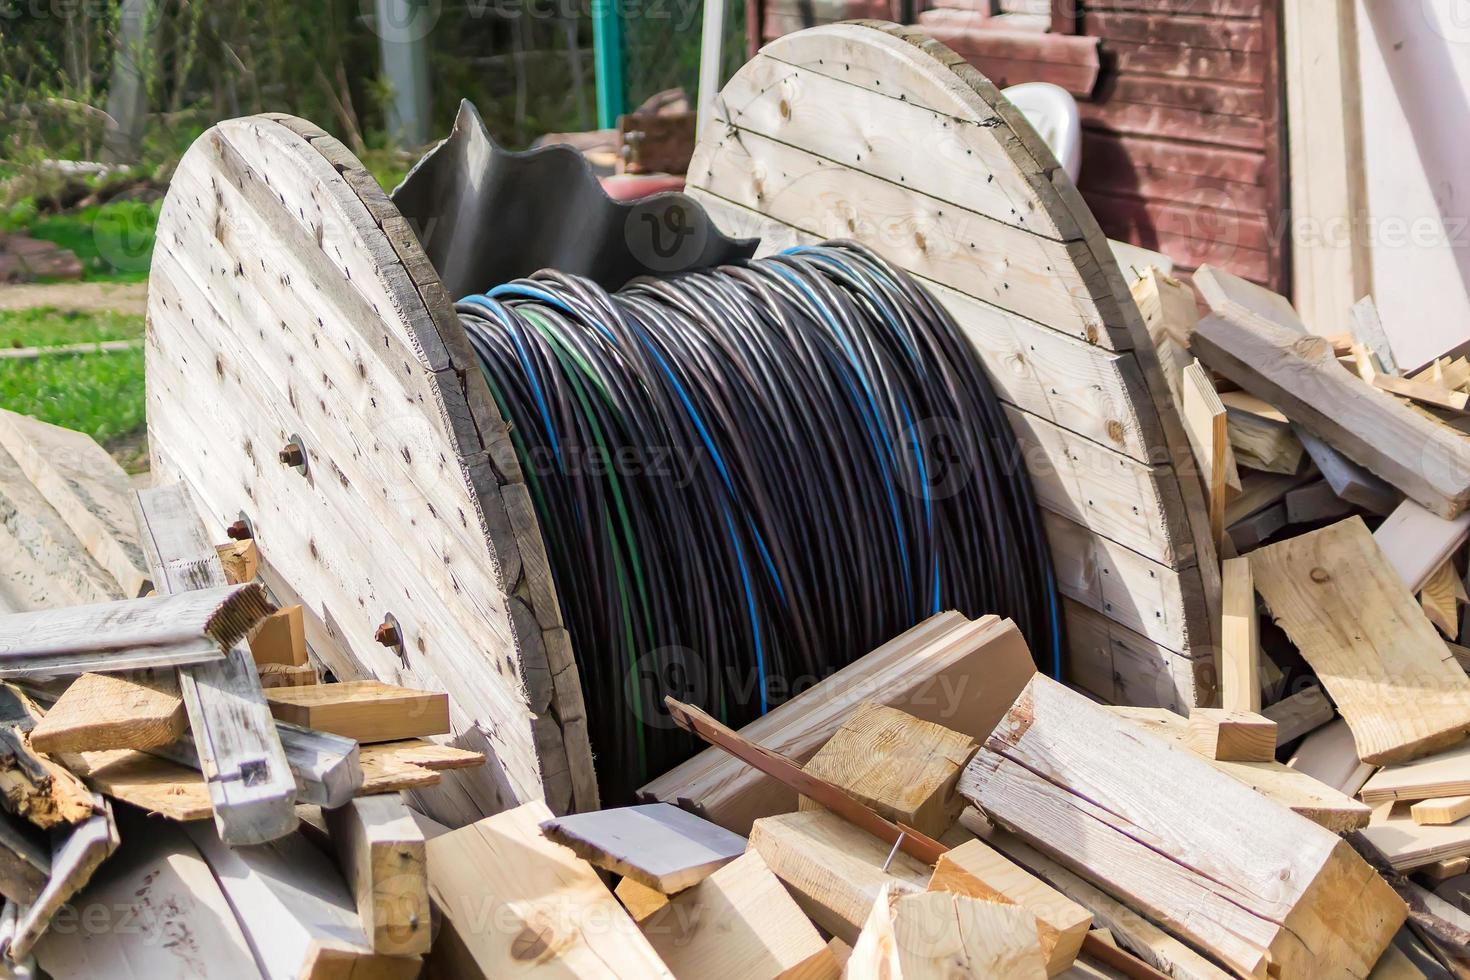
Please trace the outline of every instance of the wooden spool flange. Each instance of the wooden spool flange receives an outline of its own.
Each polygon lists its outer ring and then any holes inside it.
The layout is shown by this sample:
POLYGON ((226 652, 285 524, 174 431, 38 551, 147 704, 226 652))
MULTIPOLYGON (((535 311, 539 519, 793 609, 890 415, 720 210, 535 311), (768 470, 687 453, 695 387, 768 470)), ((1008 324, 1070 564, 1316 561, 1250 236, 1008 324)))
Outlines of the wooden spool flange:
MULTIPOLYGON (((180 161, 159 219, 150 285, 147 346, 148 424, 156 480, 182 480, 216 534, 247 518, 261 550, 263 576, 281 601, 305 603, 310 645, 339 678, 368 677, 450 692, 454 744, 485 752, 490 761, 420 793, 431 816, 455 826, 537 796, 559 813, 598 805, 577 670, 522 473, 450 300, 407 223, 356 159, 339 142, 302 120, 267 114, 223 123, 206 132, 180 161), (383 646, 374 635, 391 616, 399 643, 383 646), (281 456, 295 444, 305 461, 281 456)), ((817 28, 774 41, 729 82, 697 149, 688 184, 728 233, 766 235, 766 249, 823 237, 857 238, 917 275, 944 301, 976 345, 1010 413, 1044 504, 1070 633, 1069 679, 1108 700, 1179 707, 1209 700, 1218 579, 1198 482, 1171 465, 1190 456, 1144 327, 1095 221, 1044 145, 993 86, 946 48, 892 27, 844 25, 817 28)))

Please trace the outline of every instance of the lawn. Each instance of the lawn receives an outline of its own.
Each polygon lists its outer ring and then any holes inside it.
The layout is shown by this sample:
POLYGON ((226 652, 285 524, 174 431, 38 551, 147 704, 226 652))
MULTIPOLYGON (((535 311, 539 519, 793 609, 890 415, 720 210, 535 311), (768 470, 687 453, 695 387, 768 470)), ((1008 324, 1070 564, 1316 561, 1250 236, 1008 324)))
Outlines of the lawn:
MULTIPOLYGON (((34 359, 0 359, 0 407, 34 416, 48 422, 85 432, 120 457, 126 469, 147 465, 137 452, 145 415, 143 352, 139 349, 115 353, 47 356, 34 359)), ((20 311, 0 311, 0 347, 56 346, 82 342, 139 338, 144 334, 143 317, 111 313, 73 313, 46 308, 20 311)))
POLYGON ((161 201, 151 203, 117 202, 34 219, 24 231, 33 237, 51 241, 74 252, 82 263, 84 281, 141 282, 148 278, 155 231, 161 201))

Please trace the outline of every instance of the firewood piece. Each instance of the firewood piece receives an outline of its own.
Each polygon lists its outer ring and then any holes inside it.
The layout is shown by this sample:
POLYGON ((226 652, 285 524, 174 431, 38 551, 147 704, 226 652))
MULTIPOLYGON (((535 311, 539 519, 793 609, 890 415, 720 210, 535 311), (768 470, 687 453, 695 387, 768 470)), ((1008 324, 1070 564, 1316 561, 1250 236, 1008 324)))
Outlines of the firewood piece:
POLYGON ((1188 724, 1188 747, 1208 759, 1222 761, 1247 762, 1274 761, 1277 738, 1276 724, 1263 716, 1252 712, 1196 707, 1191 712, 1188 724))
MULTIPOLYGON (((1206 489, 1212 539, 1218 547, 1223 538, 1228 477, 1227 468, 1234 457, 1228 432, 1227 410, 1203 366, 1197 360, 1184 368, 1181 378, 1181 415, 1206 489)), ((1235 479, 1239 485, 1238 473, 1235 479)))
POLYGON ((1264 970, 1268 961, 1284 976, 1348 972, 1365 976, 1405 917, 1405 909, 1393 891, 1336 835, 1270 801, 1208 764, 1153 737, 1049 678, 1036 675, 960 778, 960 793, 993 818, 1105 886, 1139 910, 1247 976, 1264 970))
POLYGON ((187 728, 187 716, 179 692, 175 671, 160 670, 136 673, 127 677, 97 673, 82 674, 66 689, 31 733, 31 745, 39 751, 54 753, 116 749, 146 749, 167 744, 183 736, 187 728))
POLYGON ((1055 976, 1069 968, 1076 958, 1093 919, 1092 913, 1031 874, 1020 868, 981 840, 976 839, 963 843, 942 856, 928 885, 929 890, 949 891, 975 898, 1019 906, 1033 916, 1048 975, 1055 976))
POLYGON ((852 980, 930 980, 957 975, 978 978, 1043 978, 1047 975, 1032 916, 1017 906, 941 891, 909 895, 895 894, 885 887, 875 900, 848 961, 844 976, 852 980))
POLYGON ((92 817, 96 811, 95 799, 80 780, 68 770, 32 750, 25 735, 14 726, 0 726, 0 803, 6 811, 22 818, 43 829, 78 824, 92 817))
POLYGON ((1260 711, 1262 698, 1261 655, 1259 636, 1259 617, 1253 580, 1248 558, 1225 559, 1222 565, 1221 693, 1223 708, 1243 711, 1260 711))
MULTIPOLYGON (((803 767, 806 772, 830 781, 887 818, 938 838, 954 823, 965 803, 954 790, 961 770, 978 746, 973 738, 899 710, 865 701, 845 720, 837 732, 803 767)), ((821 805, 802 796, 799 809, 810 809, 821 805)))
POLYGON ((0 617, 0 677, 73 675, 95 670, 110 672, 196 664, 224 659, 226 650, 273 610, 261 585, 251 584, 193 591, 182 594, 35 611, 0 617))
POLYGON ((426 953, 431 945, 429 904, 425 860, 425 839, 399 795, 378 795, 352 800, 341 806, 322 810, 339 866, 353 895, 364 934, 374 952, 397 955, 426 953))
POLYGON ((757 852, 750 850, 675 897, 640 921, 640 930, 675 977, 699 977, 703 980, 776 980, 782 978, 817 976, 822 971, 834 980, 840 973, 830 948, 757 852))
POLYGON ((248 640, 252 656, 258 668, 268 664, 277 665, 302 666, 308 664, 308 653, 305 639, 304 610, 300 603, 281 608, 261 622, 248 640))
POLYGON ((1466 817, 1470 817, 1470 794, 1461 796, 1433 798, 1415 802, 1410 807, 1410 814, 1415 823, 1424 826, 1439 826, 1452 824, 1466 817))
POLYGON ((569 815, 548 821, 540 829, 550 839, 565 846, 592 865, 632 879, 670 896, 693 886, 746 851, 746 839, 667 803, 659 803, 569 815))
POLYGON ((1283 474, 1294 474, 1300 470, 1304 448, 1293 431, 1290 420, 1282 413, 1261 399, 1243 391, 1230 391, 1219 395, 1227 414, 1228 437, 1236 459, 1240 465, 1260 471, 1283 474))
POLYGON ((265 694, 272 714, 278 719, 307 728, 334 733, 364 743, 390 741, 447 733, 450 729, 447 694, 399 687, 374 680, 361 680, 311 686, 272 689, 265 694))
POLYGON ((216 552, 224 571, 227 582, 231 584, 241 584, 253 581, 257 576, 259 564, 258 550, 254 540, 246 539, 216 546, 216 552))

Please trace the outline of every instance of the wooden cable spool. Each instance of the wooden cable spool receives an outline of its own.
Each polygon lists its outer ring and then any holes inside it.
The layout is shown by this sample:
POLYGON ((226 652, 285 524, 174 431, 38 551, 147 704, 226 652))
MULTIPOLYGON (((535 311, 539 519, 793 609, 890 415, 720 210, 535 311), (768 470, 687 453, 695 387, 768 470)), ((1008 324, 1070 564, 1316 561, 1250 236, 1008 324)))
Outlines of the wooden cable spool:
MULTIPOLYGON (((557 813, 597 807, 597 789, 578 673, 521 470, 462 328, 412 229, 360 163, 339 142, 303 120, 270 114, 223 122, 202 135, 179 164, 160 216, 150 284, 147 346, 148 422, 155 480, 182 480, 213 531, 247 518, 262 554, 262 575, 281 600, 305 603, 310 645, 338 678, 366 677, 449 692, 454 744, 487 753, 487 766, 452 774, 420 797, 432 816, 454 826, 539 796, 557 813)), ((1183 708, 1211 700, 1219 579, 1198 481, 1171 465, 1189 452, 1145 329, 1097 224, 1044 145, 992 85, 945 47, 893 26, 844 24, 807 30, 772 43, 730 80, 696 151, 688 185, 729 234, 765 233, 767 249, 825 237, 857 238, 922 278, 971 336, 1009 410, 1044 505, 1070 632, 1069 679, 1106 699, 1183 708)))

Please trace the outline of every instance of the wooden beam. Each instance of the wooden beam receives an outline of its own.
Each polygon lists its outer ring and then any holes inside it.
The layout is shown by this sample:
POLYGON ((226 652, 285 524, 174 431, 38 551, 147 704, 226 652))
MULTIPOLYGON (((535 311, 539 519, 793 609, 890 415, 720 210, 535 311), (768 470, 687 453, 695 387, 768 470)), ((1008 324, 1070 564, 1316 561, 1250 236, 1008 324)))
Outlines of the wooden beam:
POLYGON ((1253 580, 1248 558, 1225 559, 1222 564, 1222 609, 1221 690, 1222 706, 1227 709, 1252 712, 1260 710, 1262 701, 1261 656, 1259 637, 1259 617, 1253 580))
POLYGON ((1387 481, 1430 510, 1448 519, 1458 515, 1470 500, 1470 474, 1453 464, 1470 448, 1470 437, 1419 413, 1340 368, 1326 339, 1304 336, 1246 313, 1234 311, 1224 314, 1215 313, 1201 320, 1191 340, 1194 351, 1209 367, 1283 411, 1289 418, 1387 481))
POLYGON ((1278 744, 1286 745, 1331 722, 1336 716, 1335 708, 1320 686, 1313 685, 1261 709, 1261 713, 1278 724, 1278 744))
POLYGON ((414 980, 423 968, 419 956, 389 956, 375 952, 368 944, 350 892, 326 856, 299 834, 288 835, 255 847, 232 847, 224 843, 210 825, 198 821, 185 827, 225 893, 264 977, 304 977, 325 980, 329 977, 371 977, 375 980, 414 980))
POLYGON ((1253 712, 1197 707, 1192 709, 1188 723, 1187 743, 1190 749, 1208 759, 1220 761, 1247 762, 1274 762, 1277 737, 1276 725, 1271 720, 1253 712))
POLYGON ((231 584, 242 584, 255 580, 259 566, 258 548, 252 538, 225 544, 216 545, 216 553, 220 560, 227 582, 231 584))
POLYGON ((1206 488, 1212 538, 1218 550, 1223 541, 1229 440, 1226 409, 1202 365, 1195 361, 1185 368, 1182 374, 1182 394, 1181 413, 1206 488))
POLYGON ((961 844, 942 856, 928 885, 929 890, 942 890, 990 901, 1016 905, 1032 914, 1048 976, 1055 976, 1072 967, 1093 920, 1092 913, 1033 875, 1023 870, 977 838, 961 844))
POLYGON ((398 794, 363 797, 322 811, 341 871, 355 899, 358 916, 369 944, 375 952, 400 955, 427 953, 431 945, 430 914, 426 872, 425 837, 398 794))
MULTIPOLYGON (((243 642, 234 644, 224 660, 179 669, 180 688, 222 839, 231 844, 260 843, 290 832, 295 826, 295 782, 265 701, 248 649, 243 642)), ((158 592, 170 594, 227 584, 216 553, 181 483, 137 492, 136 503, 140 534, 158 592)))
POLYGON ((303 605, 297 604, 279 609, 263 621, 248 639, 253 659, 258 667, 269 665, 304 666, 309 662, 305 634, 303 605))
POLYGON ((1017 906, 944 891, 894 895, 885 887, 875 900, 848 961, 844 976, 852 980, 935 980, 954 975, 956 964, 964 964, 968 976, 1043 979, 1047 974, 1032 915, 1017 906))
POLYGON ((365 742, 380 742, 447 733, 450 729, 447 693, 403 688, 373 680, 362 680, 302 687, 274 688, 264 694, 272 713, 279 720, 365 742))
POLYGON ((723 866, 640 921, 640 930, 675 977, 699 977, 703 980, 773 980, 777 978, 826 976, 834 979, 841 973, 829 947, 758 853, 752 851, 723 866))
POLYGON ((33 611, 0 617, 0 677, 67 676, 95 670, 122 671, 206 663, 223 659, 228 648, 245 637, 246 633, 273 610, 261 586, 252 584, 198 590, 177 595, 150 597, 92 605, 33 611))
POLYGON ((1247 976, 1264 970, 1268 961, 1284 975, 1317 975, 1341 970, 1365 976, 1407 913, 1390 887, 1338 836, 1295 815, 1187 753, 1144 735, 1130 724, 1048 678, 1038 674, 979 751, 961 779, 960 790, 967 799, 1030 842, 1101 882, 1141 911, 1247 976), (1270 879, 1269 894, 1258 886, 1270 879))
POLYGON ((1257 588, 1275 617, 1332 696, 1353 734, 1360 760, 1381 765, 1404 761, 1456 744, 1470 729, 1470 683, 1360 518, 1354 518, 1259 549, 1249 556, 1257 588))
MULTIPOLYGON (((1318 825, 1338 834, 1367 826, 1372 813, 1369 807, 1334 787, 1318 780, 1307 773, 1279 763, 1274 760, 1259 762, 1237 762, 1209 760, 1216 769, 1318 825)), ((1189 721, 1165 709, 1130 707, 1110 707, 1111 711, 1153 734, 1184 747, 1188 747, 1189 721)))
POLYGON ((306 687, 319 685, 322 681, 319 673, 315 667, 309 664, 297 666, 283 664, 267 663, 258 666, 258 674, 263 691, 287 687, 306 687))
POLYGON ((54 753, 126 748, 145 749, 167 744, 183 736, 187 729, 187 718, 174 671, 139 672, 129 677, 87 672, 76 679, 61 695, 31 733, 31 745, 39 751, 54 753))
MULTIPOLYGON (((741 730, 742 736, 804 764, 836 731, 851 711, 864 700, 876 700, 977 738, 990 731, 1035 669, 1030 653, 1014 624, 990 616, 971 622, 956 613, 945 613, 921 623, 764 715, 741 730)), ((755 818, 791 811, 798 806, 797 794, 771 778, 716 749, 709 749, 641 788, 640 798, 679 804, 687 799, 707 819, 747 836, 755 818)))
POLYGON ((1322 440, 1298 425, 1293 425, 1294 431, 1319 471, 1338 497, 1379 516, 1386 516, 1402 501, 1402 495, 1386 482, 1352 461, 1322 440))
POLYGON ((658 803, 563 816, 544 823, 541 830, 548 838, 567 847, 593 865, 671 895, 695 885, 745 852, 746 839, 670 804, 658 803))
POLYGON ((1375 303, 1370 295, 1365 295, 1355 302, 1349 311, 1349 317, 1353 333, 1358 340, 1374 353, 1384 370, 1390 374, 1397 375, 1402 374, 1394 356, 1375 303))
POLYGON ((1375 530, 1374 537, 1385 558, 1398 574, 1410 592, 1419 592, 1429 578, 1470 536, 1470 511, 1450 520, 1446 520, 1411 501, 1403 501, 1375 530))
MULTIPOLYGON (((835 784, 889 820, 915 828, 937 838, 952 825, 965 805, 955 790, 960 772, 979 744, 973 738, 883 705, 865 701, 846 719, 836 733, 803 767, 806 772, 835 784)), ((810 809, 821 805, 802 796, 799 809, 810 809)))
POLYGON ((1299 471, 1304 450, 1286 416, 1255 396, 1243 391, 1228 391, 1219 396, 1226 410, 1229 440, 1238 464, 1260 471, 1292 475, 1299 471))
MULTIPOLYGON (((277 721, 276 730, 287 761, 296 780, 298 802, 331 808, 344 805, 362 790, 365 778, 358 744, 350 738, 277 721)), ((202 767, 194 740, 183 738, 148 751, 202 773, 202 767)))
POLYGON ((1288 524, 1314 524, 1347 516, 1355 510, 1351 503, 1339 497, 1328 482, 1324 479, 1309 483, 1288 492, 1284 499, 1288 524))
POLYGON ((443 920, 430 960, 430 968, 452 977, 496 977, 507 976, 660 978, 670 980, 673 976, 591 867, 569 850, 544 838, 539 826, 554 816, 542 802, 534 801, 428 840, 427 851, 431 897, 443 920), (482 914, 489 895, 495 928, 486 928, 482 914))
POLYGON ((933 870, 904 852, 897 852, 883 870, 893 847, 827 810, 812 810, 761 818, 754 823, 749 844, 786 886, 804 912, 821 927, 850 944, 855 942, 880 890, 887 884, 897 892, 920 892, 926 887, 933 870))

